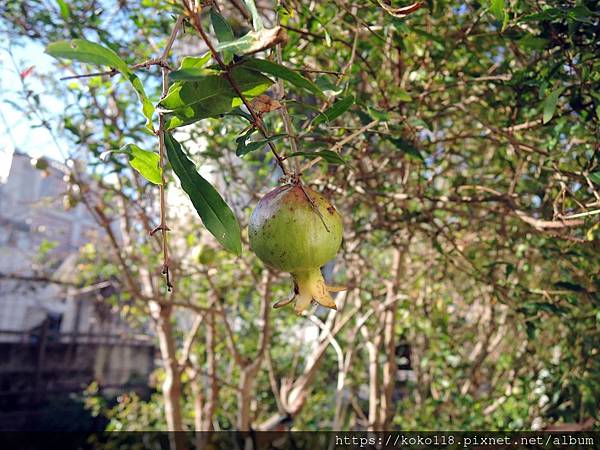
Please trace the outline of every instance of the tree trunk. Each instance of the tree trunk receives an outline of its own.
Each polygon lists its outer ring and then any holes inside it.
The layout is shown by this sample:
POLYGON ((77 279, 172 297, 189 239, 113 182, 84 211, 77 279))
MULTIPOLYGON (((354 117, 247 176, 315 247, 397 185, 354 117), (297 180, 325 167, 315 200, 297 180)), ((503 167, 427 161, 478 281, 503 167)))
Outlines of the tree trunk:
POLYGON ((269 342, 270 333, 269 322, 269 313, 271 309, 270 303, 271 297, 271 275, 269 271, 265 271, 262 283, 263 291, 260 316, 262 320, 262 326, 260 330, 258 344, 258 350, 256 355, 252 361, 244 364, 240 369, 240 377, 238 385, 239 389, 238 398, 238 417, 237 415, 238 429, 241 431, 249 431, 251 424, 251 402, 253 398, 254 390, 254 382, 263 361, 269 342))
MULTIPOLYGON (((179 432, 184 431, 180 399, 181 395, 181 381, 178 363, 176 357, 176 349, 171 320, 171 306, 162 305, 152 302, 150 306, 156 322, 156 326, 162 360, 165 372, 165 379, 162 386, 164 403, 165 416, 167 424, 167 430, 179 432)), ((171 447, 177 450, 184 450, 185 446, 184 437, 182 433, 170 433, 171 447)))
POLYGON ((368 426, 368 431, 379 431, 379 405, 378 368, 378 349, 376 344, 369 340, 366 344, 369 360, 368 372, 369 374, 369 412, 368 417, 369 421, 368 426))
MULTIPOLYGON (((206 358, 208 374, 210 378, 210 389, 205 407, 205 411, 202 430, 207 431, 214 431, 213 417, 216 409, 216 405, 218 398, 218 393, 219 389, 217 377, 217 371, 215 355, 215 348, 216 344, 215 339, 215 324, 214 315, 210 314, 207 318, 206 340, 207 358, 206 358)), ((211 301, 211 305, 215 304, 211 301)))
POLYGON ((203 426, 203 409, 204 399, 203 390, 199 380, 199 373, 193 373, 190 381, 190 385, 194 399, 194 424, 196 444, 196 448, 199 449, 204 448, 205 442, 202 432, 204 431, 203 426))
POLYGON ((386 359, 383 369, 383 377, 381 399, 381 425, 383 430, 390 429, 395 412, 395 410, 392 399, 397 375, 396 352, 397 341, 395 333, 395 325, 398 306, 398 302, 394 301, 398 293, 400 282, 404 269, 404 264, 405 256, 408 244, 395 250, 393 264, 393 272, 394 278, 389 282, 386 297, 386 302, 391 302, 383 315, 384 327, 383 343, 386 354, 386 359))
POLYGON ((247 370, 250 368, 245 368, 241 370, 239 382, 238 404, 237 425, 239 431, 249 431, 251 423, 250 412, 251 414, 251 405, 254 383, 254 379, 256 375, 256 371, 247 370))

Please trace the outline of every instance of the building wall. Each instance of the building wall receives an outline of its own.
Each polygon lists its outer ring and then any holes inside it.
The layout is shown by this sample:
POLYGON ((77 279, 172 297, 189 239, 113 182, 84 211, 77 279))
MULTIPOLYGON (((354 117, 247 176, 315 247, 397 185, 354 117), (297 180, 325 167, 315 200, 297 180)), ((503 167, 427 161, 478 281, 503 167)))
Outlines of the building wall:
POLYGON ((83 205, 64 210, 63 197, 69 187, 64 179, 66 168, 51 160, 43 171, 34 167, 28 156, 15 153, 9 175, 5 184, 0 184, 0 429, 17 429, 29 425, 39 410, 55 401, 69 399, 69 393, 81 393, 90 382, 95 381, 108 392, 116 393, 131 389, 147 391, 147 381, 154 367, 155 350, 152 337, 135 334, 104 300, 115 293, 113 285, 106 281, 82 289, 39 280, 32 282, 31 277, 73 278, 68 276, 76 272, 79 251, 82 246, 104 236, 83 205), (40 263, 40 246, 49 248, 46 258, 53 270, 50 275, 47 270, 48 262, 40 263))
MULTIPOLYGON (((57 261, 56 271, 73 271, 79 247, 87 242, 90 237, 99 233, 92 218, 82 204, 65 211, 62 200, 68 186, 64 179, 66 168, 59 163, 47 161, 48 167, 44 170, 37 169, 27 155, 15 153, 6 183, 0 185, 0 273, 27 276, 36 275, 36 263, 41 245, 46 242, 52 246, 51 257, 57 261)), ((48 317, 62 317, 60 331, 66 331, 74 328, 74 324, 65 318, 74 318, 73 310, 77 302, 66 297, 64 286, 0 279, 0 330, 21 331, 28 330, 40 325, 48 317)), ((78 315, 84 322, 79 325, 81 331, 89 330, 91 317, 78 315)), ((15 339, 0 332, 0 341, 15 339)))

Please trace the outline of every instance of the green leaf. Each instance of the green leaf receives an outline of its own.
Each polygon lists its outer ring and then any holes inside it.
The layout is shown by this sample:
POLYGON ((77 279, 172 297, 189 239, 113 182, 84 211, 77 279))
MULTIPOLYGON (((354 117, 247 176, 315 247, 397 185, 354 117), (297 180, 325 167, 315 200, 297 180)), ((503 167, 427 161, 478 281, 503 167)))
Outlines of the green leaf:
POLYGON ((246 143, 251 137, 254 133, 258 132, 258 128, 254 126, 253 126, 246 130, 246 132, 238 136, 236 140, 237 146, 236 150, 236 154, 239 156, 242 148, 246 145, 246 143))
POLYGON ((588 175, 591 181, 596 184, 600 185, 600 171, 591 173, 588 175))
POLYGON ((221 42, 227 42, 233 40, 235 37, 232 29, 228 22, 224 18, 215 8, 211 8, 210 15, 211 20, 214 31, 220 43, 221 42))
POLYGON ((595 17, 598 17, 600 14, 592 12, 588 7, 583 4, 581 4, 569 10, 567 15, 570 19, 584 23, 592 25, 595 23, 595 17))
POLYGON ((316 116, 312 123, 312 126, 316 126, 324 122, 329 122, 333 120, 342 114, 350 108, 354 104, 355 100, 354 96, 350 95, 339 101, 334 103, 331 107, 327 109, 323 112, 316 116))
POLYGON ((557 19, 563 16, 564 14, 560 9, 556 8, 547 8, 540 11, 542 12, 530 14, 519 18, 519 22, 542 21, 552 20, 557 19))
POLYGON ((200 80, 211 73, 203 68, 212 57, 211 53, 207 53, 200 57, 193 57, 187 56, 183 58, 178 70, 171 72, 170 77, 172 81, 189 81, 200 80))
POLYGON ((505 13, 505 4, 504 0, 491 0, 490 3, 490 8, 489 6, 490 12, 499 20, 497 21, 503 22, 505 13))
POLYGON ((557 89, 550 93, 546 98, 543 103, 543 124, 547 123, 551 120, 554 115, 557 103, 562 93, 565 89, 564 87, 557 89))
POLYGON ((402 102, 408 102, 412 101, 412 99, 409 93, 403 89, 398 88, 400 89, 394 90, 394 94, 397 99, 402 102))
POLYGON ((337 96, 343 92, 343 87, 335 85, 327 76, 317 76, 316 83, 321 90, 328 96, 337 96))
POLYGON ((413 117, 411 117, 408 121, 410 125, 414 126, 415 127, 420 127, 425 129, 429 131, 431 131, 430 126, 423 120, 419 118, 413 117))
POLYGON ((328 150, 320 150, 322 151, 308 152, 296 152, 288 155, 288 157, 293 157, 302 156, 307 158, 312 159, 319 157, 331 164, 346 164, 346 162, 340 155, 335 152, 328 150))
POLYGON ((253 58, 249 58, 243 62, 242 66, 250 69, 269 74, 287 81, 291 83, 297 87, 305 89, 317 95, 324 97, 324 93, 315 83, 292 70, 282 65, 270 61, 253 58))
POLYGON ((268 137, 270 138, 250 142, 246 143, 246 139, 242 140, 241 139, 237 140, 238 146, 236 151, 236 155, 241 157, 251 152, 262 148, 270 142, 272 142, 287 136, 287 134, 279 134, 268 137))
MULTIPOLYGON (((223 73, 219 75, 207 75, 188 82, 178 82, 171 86, 168 94, 158 105, 163 109, 169 111, 167 122, 167 130, 189 124, 208 117, 214 117, 228 112, 232 109, 242 104, 241 100, 223 73)), ((268 78, 254 71, 244 69, 238 66, 230 73, 245 97, 252 98, 264 92, 273 82, 268 78)))
POLYGON ((441 36, 439 36, 435 35, 427 32, 416 27, 412 26, 411 30, 420 35, 438 44, 436 47, 442 51, 447 43, 441 36))
MULTIPOLYGON (((389 113, 386 111, 379 110, 369 107, 367 107, 368 114, 367 119, 370 115, 370 118, 384 122, 389 120, 389 113)), ((371 120, 367 120, 365 124, 366 125, 371 120)))
POLYGON ((255 31, 259 31, 263 29, 264 27, 262 20, 255 5, 254 0, 245 0, 246 7, 250 13, 252 18, 253 26, 253 27, 255 31))
POLYGON ((406 140, 402 138, 396 138, 388 137, 387 140, 392 143, 400 150, 406 154, 412 157, 421 161, 424 161, 424 159, 420 152, 413 144, 406 140))
POLYGON ((586 290, 585 288, 578 284, 573 283, 566 281, 560 281, 553 284, 557 288, 574 291, 577 292, 585 292, 586 290))
POLYGON ((46 53, 56 58, 64 58, 97 65, 109 66, 116 69, 122 73, 128 73, 130 70, 126 63, 112 50, 96 43, 82 39, 74 39, 70 41, 60 41, 51 43, 47 46, 46 53))
POLYGON ((506 12, 506 8, 504 0, 490 0, 490 4, 489 9, 492 14, 493 14, 500 23, 503 23, 505 19, 506 12))
MULTIPOLYGON (((217 10, 213 7, 210 12, 210 15, 213 28, 219 42, 221 43, 233 41, 236 38, 229 24, 217 10)), ((230 51, 223 51, 223 63, 228 64, 233 58, 233 53, 230 51)))
POLYGON ((285 38, 285 32, 280 26, 270 29, 263 28, 258 31, 252 31, 241 37, 232 41, 220 43, 216 46, 216 51, 230 51, 235 54, 240 56, 246 54, 253 53, 270 48, 278 43, 283 42, 285 38))
POLYGON ((109 154, 124 154, 128 155, 130 165, 147 180, 154 184, 161 185, 162 183, 162 171, 159 164, 160 159, 158 153, 141 149, 140 147, 134 144, 128 144, 117 150, 101 153, 100 158, 105 161, 109 154))
POLYGON ((152 131, 152 116, 155 108, 148 98, 141 82, 137 76, 132 72, 124 61, 112 50, 96 43, 82 39, 74 39, 69 41, 59 41, 49 44, 46 49, 46 53, 56 58, 63 58, 91 64, 111 67, 119 71, 132 85, 136 91, 139 99, 142 104, 143 113, 147 120, 146 127, 152 131))
POLYGON ((183 69, 202 68, 209 62, 212 57, 211 53, 207 51, 207 53, 200 57, 185 56, 182 60, 181 64, 179 69, 183 69))
POLYGON ((65 21, 69 19, 70 15, 70 9, 67 3, 63 0, 57 0, 57 3, 59 7, 61 15, 65 21))
POLYGON ((176 71, 171 72, 170 76, 171 80, 176 81, 202 81, 207 75, 207 71, 201 68, 183 68, 185 69, 180 69, 176 71))
POLYGON ((165 133, 165 142, 169 161, 174 172, 179 179, 183 190, 187 193, 203 223, 225 249, 237 255, 241 255, 241 233, 239 224, 233 212, 213 186, 198 173, 193 163, 185 154, 180 144, 169 133, 165 133))
POLYGON ((528 34, 523 37, 517 41, 519 45, 527 49, 539 50, 543 50, 547 45, 549 41, 543 38, 542 38, 528 34))

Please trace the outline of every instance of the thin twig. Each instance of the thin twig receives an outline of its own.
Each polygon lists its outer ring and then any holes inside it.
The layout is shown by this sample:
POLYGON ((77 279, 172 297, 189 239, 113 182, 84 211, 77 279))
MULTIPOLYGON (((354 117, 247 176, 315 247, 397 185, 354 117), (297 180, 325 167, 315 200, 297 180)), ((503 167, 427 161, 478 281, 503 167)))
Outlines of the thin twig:
MULTIPOLYGON (((99 76, 107 76, 112 77, 117 75, 121 72, 114 68, 111 68, 111 70, 100 72, 96 72, 88 74, 78 74, 70 76, 62 77, 60 79, 61 81, 73 79, 77 79, 94 77, 99 76)), ((167 63, 166 61, 161 58, 159 59, 152 59, 130 66, 130 69, 133 70, 143 68, 149 68, 156 65, 170 69, 168 70, 173 70, 167 63)))
MULTIPOLYGON (((256 126, 265 139, 269 139, 269 135, 260 117, 254 110, 237 83, 230 73, 231 67, 225 64, 214 46, 208 37, 202 26, 197 3, 195 7, 191 7, 187 0, 183 0, 184 6, 191 17, 193 26, 203 39, 210 51, 212 56, 224 72, 224 75, 241 100, 248 110, 256 126)), ((274 143, 269 140, 268 144, 284 176, 289 175, 284 165, 284 161, 278 153, 274 143)))
MULTIPOLYGON (((286 101, 281 102, 280 114, 284 123, 285 128, 288 135, 292 153, 297 153, 298 151, 295 131, 287 109, 286 101)), ((275 49, 276 59, 278 64, 282 65, 283 61, 281 44, 277 44, 275 49)), ((278 85, 281 100, 285 100, 285 91, 283 79, 279 78, 278 81, 278 85)), ((294 171, 297 178, 300 174, 300 164, 297 158, 294 161, 294 171)), ((276 18, 279 25, 279 13, 276 18)))
MULTIPOLYGON (((342 148, 346 144, 358 136, 362 134, 375 126, 379 123, 379 120, 375 120, 362 127, 353 133, 344 138, 335 144, 330 150, 336 152, 342 148)), ((317 157, 310 161, 301 168, 301 174, 315 165, 323 159, 321 157, 317 157)))
MULTIPOLYGON (((163 112, 159 112, 159 125, 157 133, 159 141, 159 163, 161 170, 161 184, 159 185, 160 193, 160 225, 150 234, 154 234, 157 230, 161 230, 162 238, 163 263, 162 274, 166 276, 167 288, 170 293, 173 289, 173 285, 170 277, 168 243, 167 232, 170 230, 166 222, 166 211, 165 188, 166 183, 165 174, 165 121, 163 112)), ((169 75, 170 69, 166 63, 167 58, 180 28, 184 20, 184 16, 179 16, 165 46, 165 48, 160 58, 157 62, 161 67, 162 77, 162 87, 161 100, 167 96, 169 87, 169 75)))

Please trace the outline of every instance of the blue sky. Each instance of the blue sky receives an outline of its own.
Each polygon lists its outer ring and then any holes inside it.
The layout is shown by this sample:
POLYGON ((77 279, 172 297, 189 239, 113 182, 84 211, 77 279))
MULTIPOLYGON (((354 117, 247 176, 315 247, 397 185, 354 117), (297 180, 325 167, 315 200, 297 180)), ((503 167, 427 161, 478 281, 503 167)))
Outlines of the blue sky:
MULTIPOLYGON (((35 127, 39 120, 28 117, 9 103, 12 102, 19 103, 19 92, 23 92, 19 72, 34 65, 35 74, 45 74, 52 73, 55 69, 52 58, 45 54, 43 46, 27 40, 24 46, 15 46, 9 47, 10 43, 0 47, 0 130, 4 138, 0 144, 0 180, 4 180, 8 173, 13 152, 17 149, 34 157, 45 156, 59 160, 63 159, 59 149, 46 128, 42 127, 35 127)), ((44 87, 37 77, 32 76, 25 79, 27 88, 39 94, 44 105, 49 108, 62 108, 63 106, 58 99, 44 92, 44 87)))

